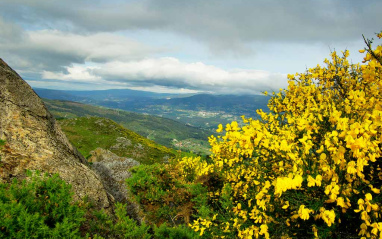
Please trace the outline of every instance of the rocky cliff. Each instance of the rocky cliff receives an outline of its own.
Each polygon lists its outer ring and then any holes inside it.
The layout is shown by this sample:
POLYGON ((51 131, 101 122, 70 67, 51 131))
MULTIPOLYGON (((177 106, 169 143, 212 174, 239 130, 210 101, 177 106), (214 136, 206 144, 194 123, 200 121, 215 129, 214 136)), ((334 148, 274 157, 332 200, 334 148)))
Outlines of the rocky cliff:
POLYGON ((107 209, 111 207, 109 197, 98 175, 91 170, 87 165, 86 161, 69 142, 55 121, 55 120, 45 107, 42 101, 22 78, 0 58, 0 139, 6 141, 5 145, 0 152, 1 159, 0 166, 0 180, 4 181, 8 181, 15 177, 23 177, 27 169, 50 173, 58 173, 62 179, 72 184, 76 199, 82 198, 86 196, 95 203, 98 207, 107 209))

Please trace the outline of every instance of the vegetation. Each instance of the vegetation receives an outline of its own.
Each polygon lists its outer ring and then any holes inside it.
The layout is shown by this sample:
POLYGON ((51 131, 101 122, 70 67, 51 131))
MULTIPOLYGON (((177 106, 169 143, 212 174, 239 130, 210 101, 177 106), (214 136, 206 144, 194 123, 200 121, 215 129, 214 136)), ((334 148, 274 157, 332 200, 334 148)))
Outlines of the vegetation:
POLYGON ((101 106, 133 112, 160 116, 171 119, 205 129, 213 130, 221 123, 229 123, 232 121, 240 120, 240 115, 245 115, 249 117, 256 117, 255 111, 258 109, 268 110, 267 104, 268 97, 261 95, 217 95, 207 94, 185 95, 161 94, 149 92, 128 90, 129 89, 111 90, 83 91, 49 90, 35 88, 34 90, 43 98, 58 100, 68 100, 88 104, 101 106))
POLYGON ((157 164, 152 165, 142 165, 132 170, 134 176, 126 180, 130 191, 134 195, 133 199, 142 206, 144 216, 147 220, 149 222, 158 226, 166 222, 169 226, 174 226, 182 224, 187 224, 191 221, 196 210, 204 204, 199 202, 205 202, 207 199, 206 189, 202 185, 191 182, 188 182, 179 177, 178 172, 174 166, 170 164, 165 165, 157 164))
POLYGON ((70 192, 70 187, 56 175, 52 177, 36 174, 35 176, 21 182, 15 180, 10 184, 0 183, 0 238, 80 238, 80 227, 84 220, 85 209, 79 204, 72 204, 72 195, 70 192))
POLYGON ((137 222, 127 216, 126 206, 117 202, 115 206, 115 217, 108 214, 103 211, 94 210, 90 204, 85 201, 73 202, 72 197, 71 186, 65 182, 61 180, 57 174, 51 176, 47 175, 42 175, 37 172, 33 173, 29 172, 27 178, 22 181, 14 180, 11 184, 4 183, 0 183, 0 238, 95 238, 99 239, 106 238, 121 238, 134 239, 139 238, 146 239, 153 238, 157 239, 172 238, 178 238, 191 239, 195 233, 191 230, 183 226, 175 227, 168 227, 164 224, 159 227, 153 227, 151 228, 144 223, 138 226, 137 222))
POLYGON ((209 195, 209 216, 200 217, 192 223, 191 227, 206 238, 214 237, 239 238, 275 237, 347 238, 356 236, 377 238, 382 236, 382 227, 379 219, 382 203, 380 191, 382 175, 381 170, 382 108, 381 80, 382 46, 377 46, 373 51, 370 41, 366 41, 368 47, 361 52, 366 52, 363 64, 350 64, 347 59, 349 52, 345 50, 340 57, 334 51, 331 55, 331 61, 325 58, 326 67, 318 66, 303 73, 289 76, 289 88, 273 94, 269 102, 270 114, 258 110, 261 120, 242 117, 246 125, 240 128, 235 121, 223 128, 220 124, 218 131, 226 131, 223 137, 209 137, 213 153, 211 163, 193 158, 185 158, 179 163, 183 166, 182 175, 186 178, 191 176, 195 179, 218 173, 222 182, 222 186, 208 191, 209 195))
MULTIPOLYGON (((268 104, 270 112, 257 111, 259 119, 243 117, 244 126, 235 121, 225 126, 219 125, 217 132, 224 135, 209 137, 212 153, 211 157, 187 157, 171 160, 166 164, 141 165, 132 169, 133 176, 126 182, 134 200, 140 204, 145 222, 139 225, 127 217, 125 205, 116 204, 116 218, 112 218, 105 213, 93 210, 87 203, 71 203, 70 186, 61 181, 57 176, 50 177, 38 175, 22 182, 15 181, 11 184, 0 184, 0 236, 19 238, 26 237, 53 238, 64 237, 77 238, 81 237, 150 238, 368 238, 382 238, 381 210, 382 206, 382 154, 382 96, 381 92, 382 54, 382 45, 372 48, 372 40, 365 40, 366 48, 359 51, 365 54, 363 64, 350 64, 347 59, 350 52, 346 51, 339 56, 335 51, 331 55, 331 60, 325 59, 325 66, 320 66, 289 76, 288 88, 272 95, 268 104)), ((87 130, 84 135, 99 132, 87 130)), ((112 131, 119 131, 116 124, 112 131)), ((382 39, 382 32, 376 35, 382 39)), ((91 123, 85 122, 87 128, 91 123)))
POLYGON ((98 117, 81 117, 72 119, 60 120, 59 123, 62 129, 65 133, 72 144, 86 157, 90 156, 90 152, 98 147, 110 150, 111 151, 119 156, 124 157, 133 158, 139 162, 149 164, 157 162, 163 162, 166 158, 175 157, 175 151, 167 148, 145 138, 130 130, 126 129, 113 121, 112 120, 98 117))
POLYGON ((170 148, 176 148, 173 140, 195 142, 190 149, 184 143, 185 147, 179 148, 183 151, 195 150, 192 152, 199 154, 206 154, 208 151, 208 145, 207 138, 213 133, 210 131, 204 130, 190 126, 184 124, 176 121, 156 116, 128 112, 122 110, 110 109, 102 107, 88 105, 67 101, 50 100, 44 99, 44 102, 52 114, 58 119, 65 119, 89 116, 97 116, 111 119, 124 127, 160 144, 170 148), (197 147, 194 146, 199 145, 199 150, 197 151, 197 147))
MULTIPOLYGON (((380 222, 382 202, 381 191, 382 170, 381 157, 382 122, 382 97, 381 93, 382 45, 372 49, 370 40, 365 40, 367 47, 359 52, 366 53, 363 64, 350 64, 347 59, 349 52, 345 50, 340 57, 335 51, 331 55, 331 60, 325 59, 326 67, 318 66, 302 74, 289 75, 289 88, 273 94, 269 102, 269 113, 258 110, 259 120, 243 117, 244 125, 240 127, 236 121, 224 126, 219 125, 218 132, 224 132, 224 136, 209 137, 213 155, 209 159, 186 157, 171 166, 172 172, 164 182, 155 185, 153 190, 166 189, 166 183, 171 182, 173 194, 181 188, 189 188, 199 186, 206 191, 207 199, 192 205, 192 214, 189 226, 203 238, 373 238, 382 237, 382 226, 380 222)), ((146 200, 158 200, 162 195, 146 193, 143 199, 138 191, 132 191, 138 195, 140 203, 146 200)), ((166 175, 162 172, 158 173, 153 169, 147 169, 146 174, 166 175)), ((190 193, 191 198, 178 207, 187 208, 188 201, 195 202, 190 193)), ((180 196, 187 199, 188 193, 180 196)), ((382 38, 382 31, 377 37, 382 38)))

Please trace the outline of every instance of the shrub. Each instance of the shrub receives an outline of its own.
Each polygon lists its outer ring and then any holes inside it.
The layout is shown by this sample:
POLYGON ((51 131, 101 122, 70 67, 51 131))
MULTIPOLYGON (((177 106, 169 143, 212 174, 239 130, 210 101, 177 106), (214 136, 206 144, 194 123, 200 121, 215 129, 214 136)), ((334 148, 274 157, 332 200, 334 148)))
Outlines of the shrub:
POLYGON ((181 225, 177 227, 170 227, 165 223, 164 223, 159 227, 155 227, 155 231, 154 238, 157 239, 193 239, 198 238, 197 234, 191 229, 190 228, 183 225, 181 225))
POLYGON ((29 172, 27 179, 22 181, 16 180, 9 184, 3 183, 0 184, 0 238, 89 238, 89 236, 97 238, 150 238, 149 227, 144 224, 138 226, 137 222, 127 216, 126 205, 118 203, 115 206, 115 217, 107 214, 103 211, 96 211, 89 204, 84 201, 73 203, 72 198, 71 186, 59 178, 57 174, 52 176, 42 175, 38 172, 33 174, 29 172))
POLYGON ((151 238, 149 231, 150 227, 143 223, 139 226, 136 221, 128 217, 126 209, 126 205, 120 203, 116 203, 115 207, 115 214, 116 218, 114 220, 108 215, 102 211, 93 211, 88 219, 90 224, 89 227, 88 232, 96 238, 119 238, 134 239, 138 238, 143 239, 147 239, 151 238))
POLYGON ((15 179, 11 184, 0 183, 0 238, 80 238, 80 233, 79 229, 84 219, 84 209, 78 205, 72 204, 72 194, 70 191, 70 186, 63 181, 57 175, 49 176, 37 174, 21 182, 15 179))
MULTIPOLYGON (((220 186, 208 187, 209 205, 209 215, 200 216, 190 226, 203 237, 247 238, 270 237, 322 238, 377 237, 382 236, 381 211, 381 187, 382 97, 381 92, 382 46, 377 46, 373 51, 370 40, 365 40, 367 47, 360 53, 366 52, 363 64, 350 64, 347 59, 350 52, 346 51, 339 57, 335 51, 331 55, 331 61, 325 59, 326 67, 318 66, 302 74, 289 75, 289 85, 287 89, 273 94, 268 105, 271 112, 267 114, 258 109, 259 120, 243 117, 244 125, 240 127, 236 121, 218 128, 218 132, 226 131, 224 136, 210 137, 212 156, 212 162, 203 161, 197 158, 185 158, 179 163, 184 180, 191 178, 199 179, 213 174, 218 175, 220 186)), ((382 38, 382 31, 377 37, 382 38)))
POLYGON ((158 226, 164 223, 173 226, 186 223, 187 224, 194 219, 194 214, 206 203, 207 197, 207 190, 200 183, 188 181, 179 176, 179 172, 174 164, 155 164, 151 165, 141 165, 132 169, 133 176, 127 180, 128 189, 132 194, 134 200, 142 206, 145 219, 151 224, 158 226))

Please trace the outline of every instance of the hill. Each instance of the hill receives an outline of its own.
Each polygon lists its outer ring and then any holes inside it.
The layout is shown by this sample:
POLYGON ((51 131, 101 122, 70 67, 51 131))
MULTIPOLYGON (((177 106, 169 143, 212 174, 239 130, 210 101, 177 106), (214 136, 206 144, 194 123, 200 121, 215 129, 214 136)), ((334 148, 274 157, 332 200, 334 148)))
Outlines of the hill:
POLYGON ((113 121, 109 119, 98 117, 91 117, 84 117, 69 119, 62 119, 58 121, 62 129, 72 144, 86 157, 90 156, 90 151, 94 150, 98 147, 109 150, 119 156, 123 157, 132 158, 142 163, 149 164, 156 162, 162 162, 168 158, 175 156, 174 151, 145 138, 134 132, 125 128, 113 121))
POLYGON ((158 93, 152 92, 135 90, 125 89, 120 89, 98 90, 83 91, 69 90, 57 90, 38 88, 34 88, 35 91, 40 97, 50 99, 67 100, 88 102, 107 101, 115 101, 137 99, 144 98, 148 98, 157 99, 177 96, 174 94, 158 93))
POLYGON ((162 94, 150 92, 138 91, 124 89, 120 90, 84 91, 62 91, 42 89, 35 89, 40 97, 50 99, 67 100, 89 104, 103 106, 110 108, 120 109, 140 113, 144 113, 168 118, 188 124, 192 126, 213 130, 221 123, 224 125, 233 121, 241 121, 240 116, 244 115, 247 117, 257 117, 256 110, 261 109, 268 112, 267 104, 270 97, 262 95, 225 95, 203 94, 190 95, 162 94))
POLYGON ((106 108, 68 101, 50 100, 44 99, 44 103, 55 117, 59 119, 64 119, 81 117, 86 116, 95 116, 108 118, 120 124, 124 127, 137 133, 147 138, 167 147, 179 149, 183 151, 192 151, 199 154, 209 154, 209 149, 208 138, 212 133, 211 131, 199 129, 199 128, 189 126, 173 120, 155 116, 129 112, 121 110, 110 109, 106 108))

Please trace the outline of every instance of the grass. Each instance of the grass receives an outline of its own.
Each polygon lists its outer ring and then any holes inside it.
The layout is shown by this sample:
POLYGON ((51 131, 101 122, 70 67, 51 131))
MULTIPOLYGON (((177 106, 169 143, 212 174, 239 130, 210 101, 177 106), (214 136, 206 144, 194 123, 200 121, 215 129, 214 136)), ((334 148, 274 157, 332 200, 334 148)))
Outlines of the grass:
POLYGON ((50 100, 44 99, 45 104, 53 115, 58 119, 67 119, 86 116, 95 116, 109 118, 126 128, 131 130, 142 136, 154 141, 159 144, 163 145, 170 148, 175 148, 173 143, 175 138, 178 141, 188 140, 189 141, 201 142, 199 148, 191 147, 187 149, 187 146, 182 148, 182 151, 192 151, 197 154, 206 154, 209 148, 208 143, 208 138, 213 132, 186 125, 176 121, 156 116, 134 113, 121 110, 112 109, 73 102, 68 101, 50 100))
POLYGON ((136 133, 123 127, 115 122, 109 119, 98 117, 81 117, 79 118, 67 119, 59 120, 58 122, 70 141, 80 152, 85 157, 89 157, 91 151, 99 147, 109 150, 118 155, 118 156, 132 158, 142 163, 149 164, 157 162, 162 162, 168 158, 176 157, 176 152, 172 149, 167 148, 139 135, 136 133))

